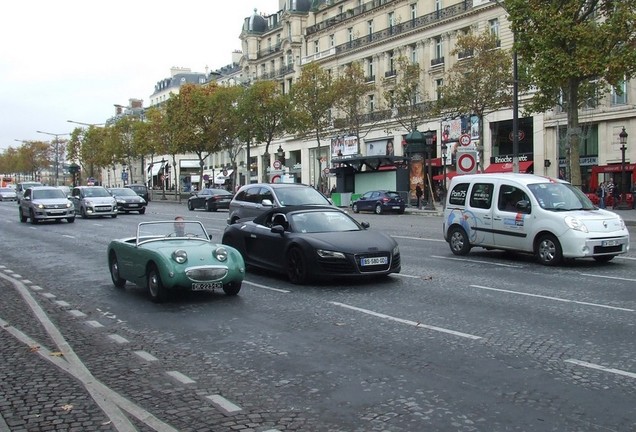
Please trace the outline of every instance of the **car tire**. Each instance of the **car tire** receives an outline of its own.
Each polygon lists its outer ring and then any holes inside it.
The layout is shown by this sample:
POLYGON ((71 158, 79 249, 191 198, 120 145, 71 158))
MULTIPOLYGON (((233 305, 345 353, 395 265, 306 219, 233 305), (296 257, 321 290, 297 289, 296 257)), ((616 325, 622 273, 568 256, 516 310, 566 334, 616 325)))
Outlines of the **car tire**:
POLYGON ((117 214, 113 214, 112 216, 111 214, 111 218, 114 218, 112 219, 117 218, 118 215, 117 214))
POLYGON ((289 280, 294 284, 303 284, 307 282, 308 278, 308 270, 306 260, 303 253, 299 247, 291 247, 288 251, 286 257, 286 269, 289 280))
POLYGON ((562 262, 563 258, 562 253, 562 249, 559 242, 555 236, 551 234, 543 234, 537 239, 535 250, 535 254, 538 260, 542 265, 549 266, 555 266, 562 262))
POLYGON ((597 262, 602 263, 606 263, 610 261, 617 256, 615 255, 605 255, 601 256, 597 256, 592 258, 597 262))
POLYGON ((375 214, 379 215, 383 213, 383 210, 381 204, 377 203, 374 210, 375 212, 375 214))
POLYGON ((194 209, 194 207, 192 203, 190 202, 192 201, 188 201, 187 206, 188 210, 193 211, 194 209))
POLYGON ((230 296, 234 296, 238 294, 241 288, 242 284, 241 282, 230 282, 228 283, 223 285, 223 290, 226 295, 230 296))
POLYGON ((357 205, 357 204, 354 203, 352 207, 353 212, 355 213, 359 213, 359 209, 357 205))
POLYGON ((113 283, 115 287, 119 288, 123 288, 126 284, 126 280, 120 277, 119 270, 118 261, 115 253, 111 252, 109 259, 109 266, 111 278, 113 283))
POLYGON ((80 210, 81 217, 84 219, 87 219, 88 217, 88 216, 84 207, 81 207, 80 210))
POLYGON ((69 217, 68 219, 67 217, 67 222, 70 223, 74 223, 75 221, 75 217, 69 217))
POLYGON ((23 213, 21 208, 19 206, 19 218, 21 223, 26 223, 28 219, 23 213))
POLYGON ((449 245, 452 253, 456 255, 466 255, 470 252, 471 246, 467 235, 464 229, 458 226, 456 226, 451 228, 449 232, 448 239, 449 245))
POLYGON ((31 224, 35 224, 34 225, 38 224, 38 222, 37 218, 36 218, 33 210, 30 210, 29 216, 31 224))
POLYGON ((143 208, 139 210, 139 214, 141 215, 145 214, 145 208, 143 208))
POLYGON ((150 296, 152 301, 156 303, 162 303, 166 301, 167 297, 167 290, 163 284, 158 270, 155 265, 152 265, 149 270, 147 276, 147 285, 150 296))

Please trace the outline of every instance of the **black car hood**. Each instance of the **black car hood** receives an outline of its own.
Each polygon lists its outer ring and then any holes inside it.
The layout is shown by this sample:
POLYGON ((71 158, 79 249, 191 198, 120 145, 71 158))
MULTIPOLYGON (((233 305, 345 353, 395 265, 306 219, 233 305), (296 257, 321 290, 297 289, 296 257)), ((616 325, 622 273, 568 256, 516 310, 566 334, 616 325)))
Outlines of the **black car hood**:
POLYGON ((387 251, 391 251, 397 244, 395 240, 382 232, 366 230, 360 231, 331 232, 313 233, 295 233, 295 235, 305 239, 317 248, 354 254, 357 253, 387 251))

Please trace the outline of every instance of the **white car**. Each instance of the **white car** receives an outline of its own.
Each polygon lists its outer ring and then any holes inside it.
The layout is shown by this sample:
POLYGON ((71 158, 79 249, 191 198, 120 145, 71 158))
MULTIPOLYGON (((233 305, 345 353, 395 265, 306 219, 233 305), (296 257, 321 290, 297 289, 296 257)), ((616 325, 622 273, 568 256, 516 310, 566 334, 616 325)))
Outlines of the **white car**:
POLYGON ((7 187, 3 187, 1 188, 0 189, 0 201, 16 201, 17 197, 15 189, 7 187))
POLYGON ((451 181, 446 199, 443 222, 443 235, 455 255, 467 255, 473 246, 489 249, 501 249, 534 254, 540 263, 548 266, 557 265, 565 258, 591 258, 600 262, 606 262, 629 250, 630 235, 622 218, 615 213, 597 208, 582 191, 564 181, 530 174, 501 173, 497 174, 456 175, 451 181))
POLYGON ((19 205, 19 214, 20 222, 26 222, 29 218, 32 224, 45 220, 55 220, 58 222, 65 218, 70 223, 74 223, 75 215, 73 205, 66 195, 59 189, 55 187, 43 186, 35 186, 25 190, 19 205))
POLYGON ((73 188, 71 199, 74 205, 75 213, 80 214, 82 218, 109 216, 116 218, 118 214, 118 209, 116 200, 103 186, 78 186, 73 188))

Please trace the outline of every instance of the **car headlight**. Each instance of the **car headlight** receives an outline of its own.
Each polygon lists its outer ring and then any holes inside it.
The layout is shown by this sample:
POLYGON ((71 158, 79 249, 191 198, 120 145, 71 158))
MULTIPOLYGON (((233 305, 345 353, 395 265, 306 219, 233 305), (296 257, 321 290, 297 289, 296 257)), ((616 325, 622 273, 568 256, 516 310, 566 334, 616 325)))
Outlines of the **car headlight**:
POLYGON ((322 258, 331 258, 344 259, 345 255, 341 252, 327 250, 317 249, 316 251, 318 255, 322 258))
POLYGON ((587 233, 589 232, 588 229, 584 223, 582 222, 577 218, 570 216, 565 216, 564 220, 567 226, 571 229, 582 232, 587 233))
POLYGON ((397 245, 393 248, 392 252, 393 256, 399 255, 400 251, 399 253, 399 246, 397 245))
POLYGON ((43 204, 37 203, 39 204, 35 204, 35 207, 39 209, 44 209, 45 206, 43 204))
POLYGON ((172 253, 172 257, 177 263, 182 264, 186 262, 187 260, 187 252, 184 250, 176 250, 172 253))
POLYGON ((69 202, 66 204, 66 208, 70 208, 74 205, 70 202, 69 202))
POLYGON ((92 204, 94 203, 90 200, 85 200, 85 205, 90 206, 94 205, 92 204))
POLYGON ((117 203, 124 204, 125 204, 125 200, 117 200, 117 203))
POLYGON ((219 247, 215 249, 214 254, 214 255, 217 260, 222 262, 227 260, 228 256, 228 252, 226 248, 224 247, 219 247))

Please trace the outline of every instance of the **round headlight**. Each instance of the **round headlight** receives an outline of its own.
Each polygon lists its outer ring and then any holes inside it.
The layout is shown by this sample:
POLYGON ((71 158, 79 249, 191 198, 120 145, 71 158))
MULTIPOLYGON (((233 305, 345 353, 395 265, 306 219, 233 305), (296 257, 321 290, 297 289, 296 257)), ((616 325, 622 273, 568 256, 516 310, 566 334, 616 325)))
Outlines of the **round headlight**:
POLYGON ((228 257, 228 252, 226 248, 222 247, 218 247, 214 252, 214 255, 218 261, 226 261, 228 257))
POLYGON ((69 201, 66 205, 67 208, 71 208, 73 204, 70 202, 69 201))
POLYGON ((187 261, 187 254, 185 250, 177 250, 173 252, 172 257, 177 263, 181 264, 187 261))

